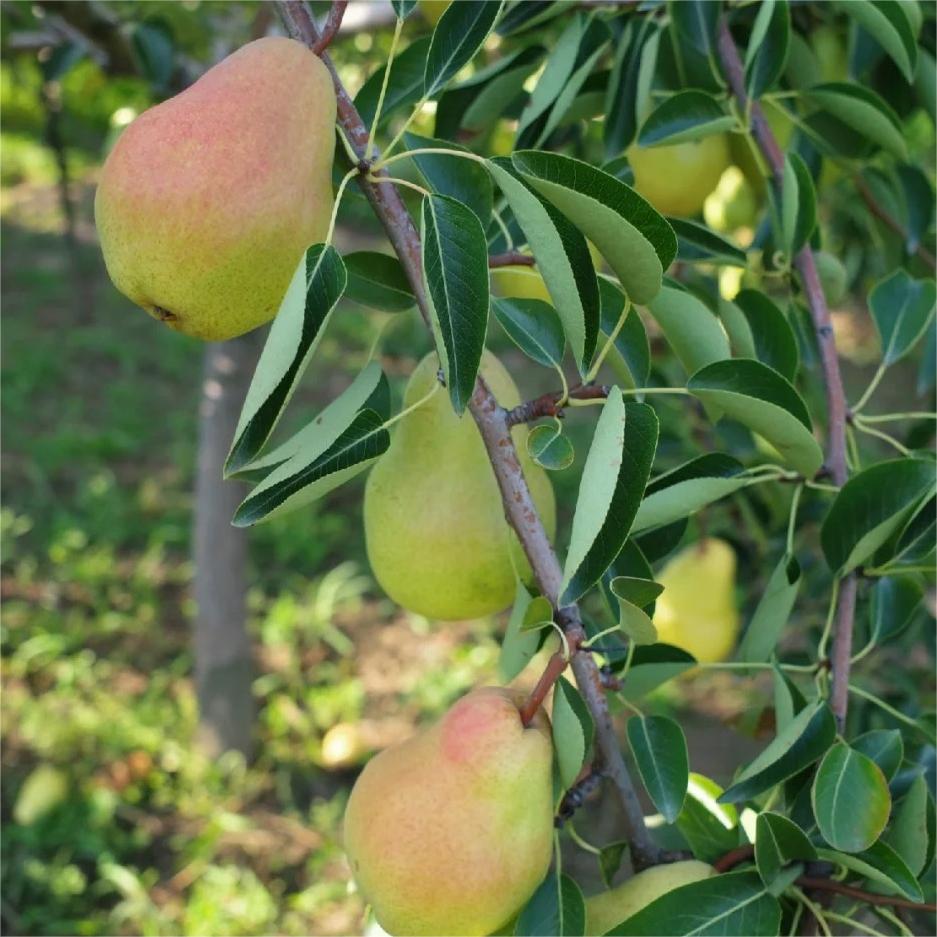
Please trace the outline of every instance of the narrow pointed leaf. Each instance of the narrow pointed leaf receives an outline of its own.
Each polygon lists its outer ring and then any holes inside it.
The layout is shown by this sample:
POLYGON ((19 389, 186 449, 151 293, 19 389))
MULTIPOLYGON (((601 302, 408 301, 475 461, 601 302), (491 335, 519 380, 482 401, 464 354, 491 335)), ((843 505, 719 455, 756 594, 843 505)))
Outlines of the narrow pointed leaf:
POLYGON ((558 154, 527 150, 513 154, 513 163, 524 179, 568 218, 598 249, 606 259, 633 302, 641 304, 649 302, 660 289, 662 275, 676 255, 676 237, 666 220, 633 190, 612 176, 582 161, 558 154))
POLYGON ((878 645, 898 635, 911 623, 923 597, 923 587, 919 579, 909 576, 885 576, 876 580, 871 590, 870 613, 871 624, 870 633, 870 642, 878 645))
POLYGON ((605 151, 606 158, 611 159, 621 154, 633 140, 643 116, 643 110, 647 103, 647 95, 641 96, 641 79, 642 65, 655 62, 662 26, 650 17, 640 17, 634 22, 632 32, 617 43, 613 68, 609 81, 604 111, 606 115, 603 128, 605 151))
POLYGON ((454 77, 459 70, 473 58, 486 39, 499 15, 502 5, 501 0, 460 0, 448 7, 436 25, 427 56, 424 81, 424 97, 432 98, 454 77))
POLYGON ((518 298, 495 298, 491 305, 498 321, 511 339, 523 352, 535 361, 547 367, 558 366, 562 360, 565 348, 565 339, 561 322, 554 308, 542 300, 518 298))
POLYGON ((783 311, 765 293, 751 289, 746 289, 739 292, 732 302, 738 307, 747 321, 752 340, 755 357, 778 372, 790 382, 794 382, 799 366, 799 352, 796 337, 783 311))
POLYGON ((929 826, 930 800, 926 779, 923 774, 918 774, 912 782, 907 793, 896 809, 891 829, 886 838, 887 843, 902 859, 914 875, 919 876, 926 868, 929 850, 929 838, 935 835, 929 826))
POLYGON ((225 476, 229 477, 243 470, 260 452, 272 433, 318 345, 330 317, 347 284, 347 272, 341 257, 331 246, 315 245, 307 253, 297 268, 268 336, 244 403, 225 466, 225 476))
POLYGON ((756 99, 775 85, 784 72, 789 52, 791 33, 790 11, 787 0, 770 0, 761 4, 754 22, 751 36, 746 50, 745 67, 746 86, 749 97, 756 99))
POLYGON ((852 748, 861 753, 876 763, 882 771, 887 780, 891 781, 900 767, 904 756, 904 747, 900 731, 878 729, 864 733, 851 741, 852 748))
POLYGON ((905 458, 878 463, 851 477, 835 497, 821 528, 821 545, 830 568, 843 575, 862 564, 877 551, 914 511, 919 503, 933 492, 935 477, 934 463, 930 460, 905 458))
POLYGON ((739 660, 749 662, 769 661, 775 649, 795 603, 801 578, 800 566, 795 557, 785 554, 781 558, 770 577, 745 633, 738 651, 739 660))
POLYGON ((618 286, 605 276, 600 276, 598 280, 600 299, 600 332, 606 339, 617 332, 606 360, 620 381, 628 387, 640 387, 647 383, 651 363, 649 343, 643 321, 633 305, 629 310, 623 324, 619 329, 619 323, 625 308, 626 298, 618 286))
MULTIPOLYGON (((390 76, 381 112, 380 122, 383 126, 398 109, 416 103, 423 90, 427 56, 431 41, 430 36, 419 38, 409 45, 393 59, 390 76)), ((386 65, 369 77, 355 97, 355 105, 366 126, 370 127, 376 113, 386 65)))
POLYGON ((423 269, 436 343, 454 409, 461 416, 472 394, 486 336, 489 304, 489 286, 485 235, 477 216, 468 208, 451 198, 434 195, 423 199, 421 232, 423 247, 423 269))
POLYGON ((914 31, 902 4, 883 0, 850 0, 846 2, 840 1, 837 6, 867 31, 882 47, 898 67, 909 84, 913 82, 917 64, 918 48, 914 31))
POLYGON ((594 723, 587 707, 577 689, 565 677, 560 677, 554 689, 552 720, 553 737, 562 784, 568 789, 575 783, 583 764, 594 733, 594 723))
POLYGON ((901 160, 907 160, 907 149, 899 120, 887 103, 871 89, 863 85, 840 82, 831 82, 813 86, 804 93, 806 98, 855 131, 901 160))
POLYGON ((696 372, 688 382, 688 389, 703 401, 719 408, 728 416, 742 423, 768 440, 788 464, 807 478, 812 478, 823 463, 823 452, 813 434, 809 413, 803 400, 795 389, 782 375, 760 362, 746 359, 732 359, 713 363, 696 372))
POLYGON ((585 901, 578 885, 569 876, 551 871, 521 911, 513 932, 518 937, 538 937, 549 934, 559 937, 581 937, 585 932, 585 901))
POLYGON ((515 599, 499 652, 498 673, 503 683, 510 683, 526 666, 536 653, 540 644, 540 636, 536 633, 525 633, 520 630, 532 598, 525 586, 518 580, 516 586, 515 599))
POLYGON ((817 761, 829 747, 835 738, 835 724, 831 711, 825 702, 818 701, 801 711, 783 731, 779 733, 760 755, 749 764, 720 798, 720 802, 735 803, 747 800, 785 780, 817 761))
POLYGON ((627 729, 629 743, 643 783, 652 801, 668 823, 673 823, 683 808, 689 780, 689 766, 687 744, 681 727, 674 720, 661 716, 636 716, 628 720, 627 729))
POLYGON ((489 162, 492 175, 503 193, 527 239, 556 310, 562 322, 566 336, 578 364, 583 371, 594 353, 599 321, 599 294, 594 267, 584 238, 569 221, 537 195, 519 176, 510 160, 496 159, 489 162))
POLYGON ((650 646, 636 647, 628 674, 621 692, 628 700, 636 701, 654 689, 692 668, 697 661, 688 652, 670 645, 659 643, 650 646))
POLYGON ((561 591, 563 604, 575 601, 598 580, 618 554, 625 542, 643 493, 656 449, 658 422, 653 410, 644 404, 624 403, 620 390, 615 386, 607 399, 597 424, 581 480, 561 591))
POLYGON ((857 854, 850 854, 830 849, 818 848, 817 852, 820 859, 840 865, 867 878, 871 881, 902 893, 912 901, 920 902, 924 900, 921 887, 914 875, 900 856, 885 842, 879 841, 867 850, 857 854))
POLYGON ((744 267, 747 261, 745 252, 726 238, 712 231, 706 226, 690 219, 668 217, 667 219, 677 236, 677 259, 689 263, 715 263, 744 267))
POLYGON ((711 95, 699 90, 683 90, 666 99, 648 116, 638 135, 638 145, 645 148, 700 140, 708 136, 724 133, 736 124, 735 118, 711 95))

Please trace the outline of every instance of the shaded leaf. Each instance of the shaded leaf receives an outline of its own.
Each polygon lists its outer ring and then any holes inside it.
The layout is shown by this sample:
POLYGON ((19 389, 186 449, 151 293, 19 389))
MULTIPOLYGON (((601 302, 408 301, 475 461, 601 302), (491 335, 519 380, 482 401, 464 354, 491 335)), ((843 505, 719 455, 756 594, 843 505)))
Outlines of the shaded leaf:
POLYGON ((888 366, 903 358, 924 335, 933 317, 937 300, 937 287, 933 280, 915 280, 900 268, 876 284, 869 295, 869 309, 881 338, 883 364, 888 366))
MULTIPOLYGON (((413 104, 418 100, 423 90, 427 56, 431 39, 427 36, 418 39, 409 45, 393 59, 390 76, 381 112, 380 124, 384 125, 397 109, 413 104)), ((355 105, 365 125, 369 128, 375 116, 386 67, 385 65, 369 77, 355 97, 355 105)))
POLYGON ((739 292, 732 302, 742 313, 750 331, 755 357, 782 375, 790 382, 794 382, 799 366, 799 352, 796 337, 783 311, 763 292, 751 289, 744 289, 739 292))
POLYGON ((545 935, 556 935, 560 937, 581 937, 585 932, 585 902, 578 884, 565 874, 557 874, 551 871, 520 913, 513 933, 519 937, 541 937, 545 935))
POLYGON ((795 557, 785 554, 780 560, 771 575, 741 642, 737 659, 748 662, 768 661, 772 655, 795 603, 801 578, 800 565, 795 557))
POLYGON ((691 89, 678 92, 664 100, 648 117, 641 128, 638 138, 638 145, 645 148, 661 145, 671 145, 699 140, 712 135, 724 133, 736 124, 735 118, 712 96, 700 90, 691 89))
POLYGON ((726 335, 718 320, 701 300, 686 290, 665 285, 646 307, 660 326, 667 340, 688 373, 692 374, 710 363, 729 358, 730 352, 726 335))
POLYGON ((644 325, 636 309, 632 305, 620 329, 619 324, 626 300, 620 289, 607 277, 599 275, 600 314, 599 327, 601 334, 608 338, 618 330, 606 360, 620 381, 630 387, 640 387, 646 384, 651 364, 649 343, 644 325))
POLYGON ((900 730, 872 730, 857 737, 851 742, 852 748, 861 753, 876 763, 889 781, 894 777, 900 766, 904 755, 904 748, 900 730))
POLYGON ((635 716, 627 721, 627 732, 630 746, 643 783, 652 801, 669 824, 675 822, 683 807, 689 780, 689 766, 687 745, 682 729, 674 720, 660 716, 635 716))
POLYGON ((565 348, 565 340, 562 323, 553 307, 543 300, 517 298, 495 298, 491 305, 498 321, 511 339, 528 357, 547 367, 558 366, 562 360, 565 348))
POLYGON ((554 689, 552 716, 552 729, 555 748, 562 784, 567 789, 573 786, 581 770, 594 733, 594 724, 590 713, 578 690, 561 675, 554 689))
POLYGON ((746 87, 749 97, 756 99, 775 85, 784 72, 789 52, 791 33, 790 13, 787 0, 770 0, 760 5, 753 25, 752 32, 746 51, 745 64, 746 87))
POLYGON ((885 101, 871 89, 863 85, 841 82, 830 82, 810 87, 804 94, 807 99, 822 108, 841 122, 901 160, 907 160, 907 150, 899 119, 885 101))
POLYGON ((668 221, 672 227, 677 237, 677 260, 691 263, 700 262, 739 266, 746 267, 747 261, 745 252, 725 237, 712 231, 705 225, 690 219, 667 217, 668 221))
POLYGON ((416 304, 409 281, 397 257, 374 251, 361 251, 345 255, 343 259, 347 269, 348 279, 345 295, 350 299, 362 305, 383 311, 393 313, 406 311, 416 304))
POLYGON ((840 2, 836 5, 866 30, 881 46, 895 63, 909 84, 913 82, 916 70, 918 49, 915 34, 903 5, 885 0, 849 0, 849 2, 840 2))
POLYGON ((791 862, 801 860, 814 860, 817 856, 816 850, 804 832, 791 819, 776 813, 766 812, 759 815, 756 822, 755 859, 759 874, 767 886, 777 878, 784 866, 791 862))
POLYGON ((526 444, 528 453, 537 464, 550 471, 558 471, 571 467, 575 457, 575 450, 570 440, 562 431, 561 425, 557 422, 552 424, 541 424, 534 427, 529 432, 526 444))
POLYGON ((915 877, 902 858, 886 843, 879 841, 862 853, 852 854, 818 847, 817 852, 820 859, 841 865, 887 888, 897 890, 913 901, 921 902, 924 898, 920 886, 915 877))
POLYGON ((503 4, 497 0, 460 0, 447 8, 434 29, 426 61, 423 95, 427 98, 431 98, 438 93, 457 72, 474 57, 492 29, 503 4))

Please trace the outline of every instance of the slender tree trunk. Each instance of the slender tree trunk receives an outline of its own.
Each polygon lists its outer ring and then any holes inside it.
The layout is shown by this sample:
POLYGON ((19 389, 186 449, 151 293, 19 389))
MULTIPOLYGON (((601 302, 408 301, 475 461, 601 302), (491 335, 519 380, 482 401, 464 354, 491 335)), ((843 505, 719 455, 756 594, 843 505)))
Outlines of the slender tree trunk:
POLYGON ((246 627, 246 587, 248 552, 246 531, 231 526, 231 519, 245 492, 242 484, 222 481, 222 470, 262 342, 263 330, 226 342, 206 347, 200 413, 194 535, 195 593, 198 608, 195 626, 195 668, 200 715, 199 742, 212 755, 235 749, 250 758, 254 712, 251 685, 253 676, 250 643, 246 627))

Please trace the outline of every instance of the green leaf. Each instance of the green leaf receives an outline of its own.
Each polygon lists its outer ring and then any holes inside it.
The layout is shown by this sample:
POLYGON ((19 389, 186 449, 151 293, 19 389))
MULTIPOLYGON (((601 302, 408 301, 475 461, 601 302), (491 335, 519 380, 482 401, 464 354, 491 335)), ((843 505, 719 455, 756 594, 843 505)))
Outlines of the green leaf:
POLYGON ((232 522, 237 527, 250 526, 307 505, 333 490, 365 469, 388 449, 391 437, 384 425, 389 416, 390 398, 388 383, 377 365, 367 367, 345 393, 331 404, 307 427, 272 453, 248 467, 276 464, 272 471, 251 492, 238 508, 232 522))
POLYGON ((612 882, 621 865, 622 859, 629 846, 628 841, 617 841, 601 847, 598 861, 603 882, 607 890, 612 888, 612 882))
POLYGON ((839 743, 830 748, 821 762, 812 786, 812 803, 820 831, 828 843, 837 850, 850 853, 858 853, 870 847, 886 828, 891 806, 891 800, 887 782, 880 768, 869 758, 845 744, 839 743))
POLYGON ((612 581, 618 577, 622 580, 617 589, 627 600, 653 615, 656 597, 662 589, 653 579, 653 570, 643 552, 633 539, 629 538, 602 578, 603 594, 607 602, 610 613, 615 616, 618 612, 618 595, 610 589, 612 581))
POLYGON ((704 862, 712 862, 739 844, 738 814, 735 807, 718 802, 723 789, 712 780, 691 771, 684 806, 676 822, 677 828, 687 842, 694 856, 704 862))
POLYGON ((631 576, 619 575, 612 578, 609 585, 614 595, 635 605, 639 608, 645 609, 653 605, 655 600, 663 591, 663 586, 651 579, 631 576))
POLYGON ((901 160, 907 160, 908 156, 900 121, 885 101, 873 91, 863 85, 840 82, 830 82, 814 86, 804 92, 805 98, 820 107, 841 122, 901 160))
POLYGON ((835 737, 835 724, 831 711, 824 701, 816 701, 798 714, 775 738, 758 757, 749 764, 720 798, 721 802, 736 803, 747 800, 798 773, 815 762, 829 748, 835 737))
POLYGON ((910 576, 886 576, 877 579, 872 587, 870 596, 871 642, 878 645, 898 635, 911 623, 923 597, 923 586, 919 580, 910 576))
POLYGON ((568 11, 570 6, 570 0, 523 0, 508 4, 508 8, 498 24, 496 32, 501 36, 510 36, 525 32, 540 24, 568 11))
POLYGON ((934 835, 928 826, 929 806, 929 794, 926 780, 923 774, 918 774, 912 782, 908 792, 896 808, 893 824, 887 836, 886 841, 904 861, 913 875, 918 876, 924 871, 927 862, 930 836, 934 835))
POLYGON ((741 311, 748 325, 752 341, 755 357, 793 383, 799 367, 799 350, 794 332, 783 311, 763 292, 751 289, 744 289, 737 294, 732 303, 741 311))
POLYGON ((534 427, 529 432, 526 443, 528 453, 537 464, 550 471, 558 471, 567 469, 573 464, 575 457, 575 451, 571 441, 562 431, 561 425, 557 422, 549 424, 541 424, 534 427))
POLYGON ((520 631, 526 633, 540 631, 548 628, 552 628, 554 615, 550 602, 544 596, 536 596, 530 603, 525 610, 522 622, 520 626, 520 631))
POLYGON ((460 0, 448 7, 435 27, 426 61, 423 96, 428 99, 434 97, 462 67, 473 59, 492 29, 502 7, 500 0, 460 0))
POLYGON ((901 268, 877 283, 869 295, 869 309, 881 338, 884 365, 889 366, 904 357, 924 335, 933 317, 937 300, 937 287, 932 279, 914 280, 901 268))
MULTIPOLYGON (((427 57, 431 40, 427 35, 416 40, 394 58, 391 64, 391 71, 380 117, 382 127, 398 109, 415 103, 423 91, 427 57)), ((375 117, 386 65, 369 77, 355 97, 355 105, 365 125, 369 128, 375 117)))
POLYGON ((667 98, 648 116, 638 135, 638 145, 644 148, 696 141, 712 135, 724 133, 735 125, 735 118, 711 95, 699 90, 683 90, 667 98))
POLYGON ((296 270, 272 325, 241 411, 231 448, 225 464, 225 477, 230 477, 244 470, 258 455, 274 430, 297 384, 317 347, 330 317, 347 284, 347 273, 341 257, 331 246, 315 245, 309 249, 296 270))
POLYGON ((913 901, 920 902, 924 900, 920 885, 902 858, 886 843, 879 841, 863 852, 855 855, 822 848, 817 849, 819 858, 845 867, 889 889, 897 890, 913 901))
POLYGON ((708 0, 672 0, 668 4, 668 10, 672 23, 681 37, 695 50, 703 56, 710 58, 716 54, 716 35, 718 19, 720 12, 719 5, 708 0))
POLYGON ((741 463, 730 457, 715 452, 692 460, 654 479, 647 487, 644 498, 638 510, 632 529, 636 532, 669 524, 694 513, 707 504, 726 496, 746 486, 750 480, 738 476, 742 469, 741 463))
MULTIPOLYGON (((159 90, 167 88, 175 67, 175 51, 172 34, 169 28, 160 21, 142 22, 135 26, 131 34, 131 46, 132 52, 144 77, 159 90)), ((58 63, 58 76, 52 74, 52 69, 46 69, 45 77, 47 81, 60 79, 66 70, 61 68, 61 63, 58 63)), ((66 61, 75 59, 73 54, 67 57, 66 61)))
POLYGON ((776 898, 767 891, 757 873, 750 870, 719 875, 676 888, 658 898, 610 931, 610 935, 709 935, 744 934, 753 937, 778 934, 780 925, 780 906, 776 898))
POLYGON ((436 344, 453 407, 461 415, 472 395, 486 336, 489 304, 489 288, 486 239, 478 217, 462 204, 446 196, 434 195, 424 198, 421 217, 422 263, 436 344))
POLYGON ((738 659, 747 662, 769 661, 793 609, 800 583, 801 573, 799 563, 795 557, 785 554, 772 572, 738 650, 738 659))
POLYGON ((791 33, 790 12, 786 0, 771 0, 760 4, 746 51, 745 64, 746 89, 749 97, 756 99, 775 85, 784 73, 789 52, 791 33))
POLYGON ((345 296, 361 305, 391 313, 407 311, 416 304, 409 281, 397 257, 374 251, 362 251, 345 255, 343 259, 347 268, 348 280, 345 296))
POLYGON ((554 308, 543 300, 518 298, 495 298, 491 305, 498 321, 511 339, 527 356, 543 366, 556 367, 561 363, 565 348, 565 340, 562 324, 554 308))
POLYGON ((652 801, 669 824, 675 822, 682 809, 686 797, 689 779, 689 764, 686 740, 679 724, 668 718, 660 716, 635 716, 627 721, 627 732, 630 746, 643 783, 652 801))
MULTIPOLYGON (((412 157, 420 173, 434 192, 451 197, 473 211, 478 217, 483 227, 487 225, 491 216, 493 197, 493 188, 490 175, 482 163, 461 157, 442 154, 419 154, 412 157)), ((434 148, 469 152, 466 148, 448 141, 422 136, 409 132, 403 134, 407 150, 434 148)))
POLYGON ((527 150, 516 153, 511 157, 519 173, 592 241, 612 268, 632 301, 640 304, 649 302, 659 290, 663 273, 676 255, 676 238, 668 223, 652 206, 626 185, 607 173, 582 161, 558 154, 527 150))
POLYGON ((636 701, 652 690, 690 669, 696 664, 696 660, 688 652, 670 645, 658 643, 654 645, 635 648, 632 663, 621 691, 623 696, 630 701, 636 701))
POLYGON ((391 0, 391 4, 398 19, 404 20, 417 8, 417 0, 391 0))
POLYGON ((635 646, 653 645, 658 641, 658 635, 657 630, 647 612, 635 604, 622 597, 618 597, 618 627, 628 636, 635 646))
POLYGON ((914 31, 902 4, 885 0, 850 0, 837 3, 837 7, 847 14, 868 32, 882 47, 898 67, 909 84, 913 83, 916 69, 918 48, 914 31))
POLYGON ((524 585, 518 580, 516 586, 515 599, 499 652, 498 669, 499 675, 503 683, 509 683, 524 669, 536 653, 540 645, 540 636, 536 633, 525 633, 520 630, 532 601, 532 597, 524 585))
POLYGON ((851 477, 835 497, 821 528, 821 544, 829 566, 840 574, 845 574, 863 563, 877 551, 913 512, 918 504, 932 492, 935 479, 934 463, 929 460, 905 458, 878 463, 851 477))
POLYGON ((581 937, 585 932, 585 902, 579 886, 569 876, 551 871, 520 913, 513 933, 519 937, 537 937, 541 935, 556 935, 560 937, 581 937))
POLYGON ((639 17, 632 30, 616 43, 615 59, 607 90, 603 128, 605 155, 607 159, 613 159, 623 152, 633 140, 649 101, 649 94, 642 92, 641 73, 649 67, 653 72, 662 28, 660 24, 650 17, 639 17))
POLYGON ((640 403, 624 403, 620 389, 613 387, 600 415, 582 474, 561 592, 563 605, 574 602, 597 581, 619 553, 628 535, 644 490, 656 449, 659 422, 652 408, 640 403))
POLYGON ((553 698, 552 721, 552 732, 562 785, 567 789, 573 786, 581 770, 594 733, 594 724, 588 709, 579 692, 568 680, 561 676, 556 684, 553 698))
POLYGON ((537 261, 537 265, 560 319, 578 365, 584 370, 594 351, 598 329, 599 311, 599 298, 594 267, 585 239, 572 224, 550 205, 546 204, 518 175, 510 160, 496 159, 489 162, 490 169, 525 235, 537 261))
POLYGON ((814 860, 817 856, 816 850, 804 832, 791 820, 777 813, 765 812, 758 815, 756 822, 755 857, 758 872, 765 884, 770 886, 780 873, 784 866, 791 862, 814 860))
POLYGON ((784 188, 782 203, 784 245, 789 256, 796 254, 810 238, 817 224, 816 209, 817 198, 813 180, 805 163, 798 153, 790 151, 785 158, 784 188))
POLYGON ((689 375, 710 363, 729 358, 730 351, 726 335, 718 320, 704 303, 689 291, 665 285, 647 307, 689 375))
POLYGON ((667 220, 675 232, 677 239, 677 259, 682 262, 693 263, 699 262, 714 263, 744 267, 747 263, 746 253, 726 238, 712 231, 705 225, 690 219, 668 217, 667 220))
POLYGON ((875 762, 889 781, 895 776, 902 762, 904 755, 904 748, 901 734, 899 730, 883 730, 879 729, 867 732, 855 738, 851 743, 853 748, 875 762))
MULTIPOLYGON (((651 365, 649 344, 644 324, 636 309, 631 306, 623 325, 619 328, 606 360, 620 381, 630 387, 640 387, 646 384, 651 365)), ((600 275, 598 279, 600 302, 599 331, 606 338, 614 334, 624 310, 626 299, 620 288, 607 277, 600 275)))
POLYGON ((703 401, 721 409, 726 415, 742 423, 765 438, 793 468, 807 478, 812 478, 823 463, 823 453, 813 434, 808 410, 798 392, 782 375, 760 362, 746 359, 732 359, 713 363, 693 374, 687 384, 689 391, 703 401))

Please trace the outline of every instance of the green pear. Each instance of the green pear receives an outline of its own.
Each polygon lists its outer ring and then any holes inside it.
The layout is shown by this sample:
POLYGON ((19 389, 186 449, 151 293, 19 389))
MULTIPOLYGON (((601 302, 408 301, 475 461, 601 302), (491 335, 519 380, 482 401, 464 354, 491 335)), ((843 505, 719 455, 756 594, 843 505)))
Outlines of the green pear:
POLYGON ((526 903, 546 874, 551 860, 553 830, 551 730, 542 709, 528 728, 523 726, 518 708, 524 696, 504 688, 488 687, 473 691, 458 701, 437 724, 372 759, 354 784, 344 817, 344 845, 356 882, 382 928, 394 935, 487 935, 503 925, 526 903))
POLYGON ((246 45, 211 69, 185 91, 142 114, 128 126, 105 161, 95 200, 95 218, 107 270, 116 287, 136 304, 177 331, 206 340, 226 340, 269 321, 276 313, 302 255, 311 244, 325 239, 333 203, 331 181, 336 103, 331 77, 320 59, 299 42, 285 38, 263 38, 246 45))
MULTIPOLYGON (((444 390, 440 390, 403 419, 387 451, 372 470, 365 491, 364 520, 367 551, 373 573, 386 593, 401 606, 429 618, 452 620, 479 617, 509 606, 516 592, 513 564, 524 579, 531 571, 520 546, 505 519, 499 489, 478 429, 469 413, 457 417, 444 390)), ((551 483, 543 469, 533 463, 526 451, 527 427, 517 426, 512 432, 522 468, 541 518, 551 538, 555 527, 555 501, 551 483)), ((486 350, 479 370, 501 405, 510 408, 521 403, 517 387, 502 364, 486 350)), ((404 407, 414 404, 433 390, 439 363, 432 353, 416 367, 405 390, 404 407)))
POLYGON ((690 653, 700 662, 724 661, 733 652, 739 632, 739 615, 734 596, 736 562, 735 553, 729 544, 718 538, 706 538, 682 550, 666 564, 656 580, 665 588, 656 602, 654 620, 660 641, 682 648, 690 653))
POLYGON ((642 871, 615 888, 586 899, 586 935, 593 937, 605 934, 655 900, 670 891, 681 886, 706 879, 716 874, 712 866, 695 859, 656 866, 642 871))

